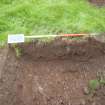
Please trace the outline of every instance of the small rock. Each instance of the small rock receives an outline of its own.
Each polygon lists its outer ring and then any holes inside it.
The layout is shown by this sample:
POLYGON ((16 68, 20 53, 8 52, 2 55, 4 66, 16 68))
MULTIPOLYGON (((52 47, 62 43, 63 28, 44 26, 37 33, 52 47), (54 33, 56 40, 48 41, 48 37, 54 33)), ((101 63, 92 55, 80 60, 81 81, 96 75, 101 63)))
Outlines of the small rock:
POLYGON ((71 49, 68 45, 66 48, 67 53, 69 53, 71 49))
POLYGON ((94 36, 95 39, 96 40, 103 43, 105 42, 105 36, 103 35, 98 35, 94 36))
POLYGON ((86 101, 83 99, 82 101, 81 99, 80 105, 86 105, 86 101))
POLYGON ((84 89, 84 94, 87 95, 89 94, 89 90, 86 86, 84 89))
POLYGON ((93 101, 92 105, 96 105, 95 101, 94 103, 93 101))

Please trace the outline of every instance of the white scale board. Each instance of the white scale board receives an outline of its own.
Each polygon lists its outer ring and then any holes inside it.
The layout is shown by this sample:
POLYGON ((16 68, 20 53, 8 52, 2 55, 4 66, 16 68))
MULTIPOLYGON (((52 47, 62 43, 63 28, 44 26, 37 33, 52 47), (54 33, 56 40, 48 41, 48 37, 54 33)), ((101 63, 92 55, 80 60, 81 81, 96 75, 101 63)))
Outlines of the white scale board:
POLYGON ((23 43, 25 41, 24 34, 14 34, 16 35, 12 34, 10 35, 8 35, 8 43, 23 43))

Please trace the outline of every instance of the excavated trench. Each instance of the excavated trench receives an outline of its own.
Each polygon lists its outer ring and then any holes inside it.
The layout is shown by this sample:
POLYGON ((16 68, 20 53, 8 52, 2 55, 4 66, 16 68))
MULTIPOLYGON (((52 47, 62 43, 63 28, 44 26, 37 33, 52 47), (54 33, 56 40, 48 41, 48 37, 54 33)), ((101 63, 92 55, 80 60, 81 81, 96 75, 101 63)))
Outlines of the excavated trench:
POLYGON ((105 45, 104 41, 100 41, 96 39, 92 38, 87 38, 80 41, 68 41, 70 42, 63 40, 55 40, 48 43, 34 42, 22 44, 18 45, 18 48, 22 50, 21 55, 18 59, 16 55, 14 48, 11 46, 4 48, 0 49, 0 105, 93 105, 94 102, 95 104, 96 105, 104 105, 105 103, 105 87, 103 86, 97 89, 97 90, 93 96, 84 94, 84 89, 87 87, 90 80, 97 79, 97 75, 98 73, 103 74, 105 74, 105 45))

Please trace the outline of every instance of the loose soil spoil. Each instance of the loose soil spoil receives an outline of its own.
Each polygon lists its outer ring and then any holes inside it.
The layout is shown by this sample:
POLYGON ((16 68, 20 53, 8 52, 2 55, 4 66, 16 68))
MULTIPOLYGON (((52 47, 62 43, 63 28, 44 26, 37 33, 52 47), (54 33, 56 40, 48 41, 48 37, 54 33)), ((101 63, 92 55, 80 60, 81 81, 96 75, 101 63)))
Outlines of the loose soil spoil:
POLYGON ((24 44, 18 45, 18 47, 22 50, 22 54, 20 58, 17 58, 14 50, 11 46, 8 48, 0 49, 0 65, 0 76, 1 74, 0 81, 0 105, 104 105, 105 103, 105 87, 103 86, 102 86, 95 91, 93 95, 86 95, 84 92, 84 88, 87 88, 90 80, 97 79, 97 73, 100 72, 104 73, 105 71, 105 43, 97 40, 93 38, 88 38, 79 42, 75 41, 70 42, 63 40, 56 40, 49 43, 45 43, 35 42, 24 44))

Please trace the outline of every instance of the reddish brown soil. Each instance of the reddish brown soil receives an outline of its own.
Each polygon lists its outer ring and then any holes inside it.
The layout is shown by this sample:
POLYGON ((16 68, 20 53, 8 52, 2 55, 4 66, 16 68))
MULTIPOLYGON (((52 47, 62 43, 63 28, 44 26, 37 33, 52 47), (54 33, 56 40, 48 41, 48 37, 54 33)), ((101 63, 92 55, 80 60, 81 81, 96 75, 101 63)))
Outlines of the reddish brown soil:
MULTIPOLYGON (((4 65, 0 69, 1 73, 0 84, 0 105, 94 105, 105 105, 105 87, 103 86, 98 90, 96 92, 94 96, 88 96, 84 94, 84 88, 88 87, 88 82, 93 79, 97 79, 97 73, 100 72, 104 72, 105 70, 105 43, 100 42, 90 38, 79 42, 66 43, 65 41, 57 40, 52 42, 48 44, 36 42, 24 44, 19 45, 18 47, 22 49, 22 56, 19 58, 17 58, 14 52, 14 49, 10 47, 8 50, 6 54, 6 59, 4 59, 4 61, 0 59, 0 64, 2 61, 4 65)), ((3 49, 1 49, 1 58, 4 54, 3 49)))
POLYGON ((104 6, 105 4, 105 0, 90 0, 88 1, 96 5, 100 6, 104 6))

